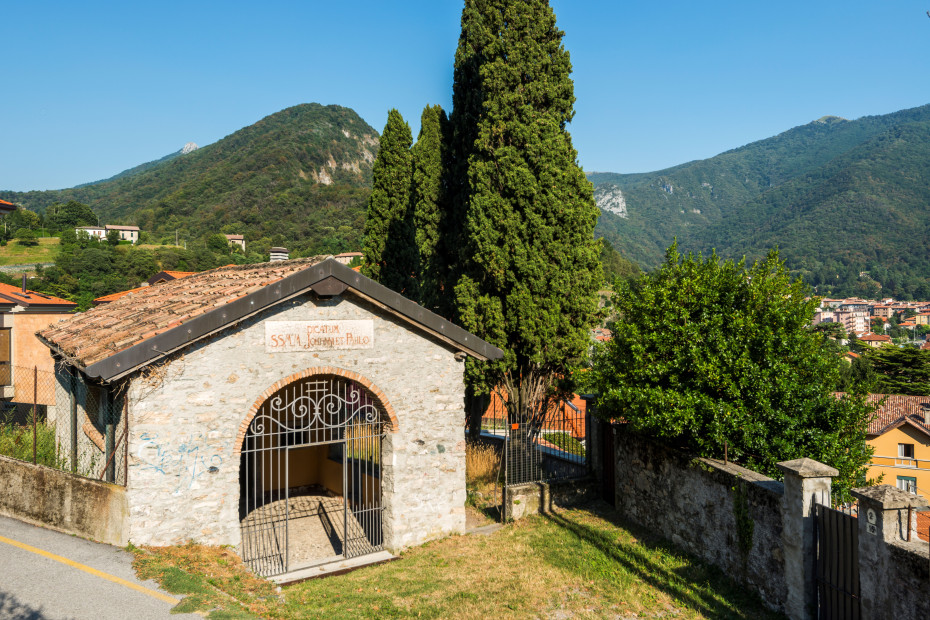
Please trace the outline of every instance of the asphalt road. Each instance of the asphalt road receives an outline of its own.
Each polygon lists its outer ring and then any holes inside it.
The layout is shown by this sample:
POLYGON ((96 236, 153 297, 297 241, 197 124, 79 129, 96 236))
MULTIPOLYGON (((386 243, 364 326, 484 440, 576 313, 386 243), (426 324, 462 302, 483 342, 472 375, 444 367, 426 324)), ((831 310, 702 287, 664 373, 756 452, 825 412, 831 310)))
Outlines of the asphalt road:
POLYGON ((131 566, 132 554, 119 548, 93 542, 26 524, 16 520, 0 517, 0 620, 102 620, 203 618, 194 614, 173 615, 169 613, 179 598, 160 589, 156 583, 137 579, 131 566), (48 554, 56 555, 58 559, 50 558, 48 554))

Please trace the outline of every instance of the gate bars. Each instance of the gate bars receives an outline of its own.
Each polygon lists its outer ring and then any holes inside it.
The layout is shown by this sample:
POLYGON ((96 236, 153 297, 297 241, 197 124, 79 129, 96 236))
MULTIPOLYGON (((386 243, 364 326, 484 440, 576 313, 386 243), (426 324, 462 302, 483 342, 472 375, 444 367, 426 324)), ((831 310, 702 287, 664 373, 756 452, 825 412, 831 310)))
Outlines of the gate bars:
POLYGON ((369 392, 353 381, 338 377, 316 377, 295 382, 284 387, 264 403, 250 424, 242 446, 240 466, 240 512, 243 560, 257 575, 270 576, 286 572, 306 560, 313 550, 330 549, 320 537, 321 531, 337 556, 351 558, 383 549, 381 486, 380 473, 382 440, 384 433, 383 412, 369 392), (306 519, 301 527, 317 529, 316 538, 307 538, 307 532, 298 544, 290 522, 297 518, 306 519), (341 497, 332 497, 337 477, 341 477, 341 497), (333 475, 340 464, 341 474, 333 475))
POLYGON ((818 618, 823 620, 860 618, 860 596, 858 538, 858 518, 851 507, 842 506, 838 509, 827 506, 820 502, 814 502, 816 550, 816 567, 815 576, 817 584, 818 618))

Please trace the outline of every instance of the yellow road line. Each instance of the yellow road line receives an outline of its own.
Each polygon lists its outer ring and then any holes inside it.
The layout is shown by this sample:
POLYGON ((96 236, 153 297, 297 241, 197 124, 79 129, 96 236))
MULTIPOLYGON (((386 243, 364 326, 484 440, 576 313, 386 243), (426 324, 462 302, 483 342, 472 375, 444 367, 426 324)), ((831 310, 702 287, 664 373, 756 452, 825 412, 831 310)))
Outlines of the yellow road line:
POLYGON ((17 541, 0 536, 0 542, 25 550, 61 563, 93 575, 124 586, 171 604, 175 605, 180 602, 178 599, 98 570, 69 559, 17 541))

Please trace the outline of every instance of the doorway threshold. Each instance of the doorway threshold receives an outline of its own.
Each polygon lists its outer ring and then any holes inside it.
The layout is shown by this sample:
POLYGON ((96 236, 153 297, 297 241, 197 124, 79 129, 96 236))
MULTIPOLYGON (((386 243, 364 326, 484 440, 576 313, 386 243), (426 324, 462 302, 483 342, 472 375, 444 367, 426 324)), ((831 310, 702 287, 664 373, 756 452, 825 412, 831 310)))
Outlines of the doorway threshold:
POLYGON ((392 561, 398 558, 386 550, 348 559, 340 557, 333 558, 308 566, 296 567, 289 572, 270 577, 274 583, 281 586, 292 585, 296 583, 312 579, 338 575, 364 567, 392 561))

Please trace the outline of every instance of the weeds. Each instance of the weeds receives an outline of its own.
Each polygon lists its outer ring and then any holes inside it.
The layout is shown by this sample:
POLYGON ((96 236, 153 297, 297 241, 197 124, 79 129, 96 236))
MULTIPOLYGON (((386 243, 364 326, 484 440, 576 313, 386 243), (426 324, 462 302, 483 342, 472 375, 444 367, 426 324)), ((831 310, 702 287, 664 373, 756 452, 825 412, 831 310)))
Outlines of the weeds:
POLYGON ((492 446, 475 442, 469 442, 466 446, 466 479, 469 484, 483 484, 494 483, 497 477, 501 459, 497 450, 492 446))
MULTIPOLYGON (((23 426, 7 423, 0 423, 0 455, 6 456, 23 461, 32 462, 33 458, 33 426, 23 426)), ((39 422, 36 426, 36 463, 58 469, 67 469, 67 460, 58 450, 54 427, 39 422)))

